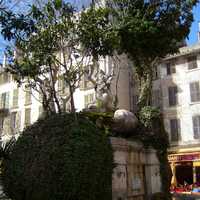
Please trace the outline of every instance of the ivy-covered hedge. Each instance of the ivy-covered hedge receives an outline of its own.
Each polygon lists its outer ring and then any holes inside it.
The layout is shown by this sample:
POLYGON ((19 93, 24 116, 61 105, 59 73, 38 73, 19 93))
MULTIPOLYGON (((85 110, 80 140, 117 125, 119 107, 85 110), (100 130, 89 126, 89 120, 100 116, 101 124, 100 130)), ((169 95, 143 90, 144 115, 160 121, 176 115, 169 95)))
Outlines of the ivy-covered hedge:
POLYGON ((83 116, 78 116, 78 121, 74 122, 74 117, 66 113, 62 115, 55 115, 45 119, 41 119, 24 131, 13 147, 8 159, 3 159, 3 180, 4 190, 8 196, 13 200, 103 200, 112 200, 112 195, 111 189, 112 181, 113 160, 112 149, 109 140, 96 126, 83 116))

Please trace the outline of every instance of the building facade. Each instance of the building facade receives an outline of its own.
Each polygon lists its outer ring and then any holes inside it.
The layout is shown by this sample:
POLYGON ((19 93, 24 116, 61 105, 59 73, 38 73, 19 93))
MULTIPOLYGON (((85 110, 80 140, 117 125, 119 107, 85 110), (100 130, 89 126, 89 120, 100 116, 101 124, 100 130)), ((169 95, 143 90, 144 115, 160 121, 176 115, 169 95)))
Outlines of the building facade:
POLYGON ((154 99, 154 104, 160 106, 163 114, 165 127, 169 135, 170 144, 169 155, 169 161, 171 165, 173 175, 172 184, 176 185, 190 184, 197 182, 200 182, 200 43, 195 45, 181 48, 179 53, 165 58, 162 63, 158 68, 158 79, 154 81, 153 89, 154 99))

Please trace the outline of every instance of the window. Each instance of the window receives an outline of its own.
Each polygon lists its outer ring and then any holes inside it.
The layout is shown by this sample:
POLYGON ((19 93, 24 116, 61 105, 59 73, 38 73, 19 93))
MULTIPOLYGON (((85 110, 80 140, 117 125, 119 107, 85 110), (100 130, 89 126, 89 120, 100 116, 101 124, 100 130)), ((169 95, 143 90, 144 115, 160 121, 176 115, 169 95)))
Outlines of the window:
POLYGON ((6 93, 2 93, 1 96, 1 108, 5 109, 3 108, 9 108, 9 93, 8 92, 6 93))
POLYGON ((10 125, 12 130, 15 130, 16 126, 16 121, 17 113, 16 112, 12 112, 10 116, 10 125))
POLYGON ((200 116, 195 116, 192 118, 193 124, 193 133, 194 135, 193 134, 194 139, 199 139, 200 137, 200 116))
POLYGON ((93 103, 94 99, 94 94, 93 93, 91 94, 85 95, 85 106, 86 106, 91 103, 93 103))
POLYGON ((25 105, 27 105, 31 104, 31 89, 28 89, 25 94, 25 105))
POLYGON ((180 139, 180 120, 178 119, 171 119, 170 122, 170 126, 171 140, 173 142, 179 141, 180 139))
POLYGON ((200 93, 199 82, 194 82, 190 83, 190 92, 191 102, 195 102, 200 101, 200 93))
POLYGON ((11 77, 9 73, 5 72, 4 72, 0 74, 0 85, 3 84, 7 83, 8 82, 9 82, 11 77))
POLYGON ((167 75, 172 75, 170 74, 176 73, 176 71, 175 64, 173 63, 166 63, 166 67, 167 75))
POLYGON ((90 89, 94 87, 93 83, 88 79, 88 77, 92 77, 93 79, 93 76, 99 76, 100 73, 98 72, 97 71, 92 65, 88 65, 90 66, 85 66, 84 73, 84 74, 81 79, 80 84, 80 89, 85 90, 90 89))
POLYGON ((18 107, 18 89, 15 89, 13 92, 13 106, 14 108, 18 107))
POLYGON ((161 94, 160 90, 153 90, 152 95, 152 105, 156 107, 161 107, 161 94))
POLYGON ((30 125, 31 121, 31 109, 30 108, 26 108, 25 111, 25 121, 24 125, 26 126, 30 125))
POLYGON ((177 95, 178 91, 177 86, 171 86, 173 87, 169 87, 168 90, 169 105, 169 106, 173 106, 177 105, 177 95))
POLYGON ((4 122, 4 118, 1 117, 0 120, 0 134, 4 133, 3 132, 4 122))
POLYGON ((89 89, 93 88, 93 85, 91 81, 89 80, 88 79, 84 74, 83 79, 83 89, 89 89))
POLYGON ((197 68, 197 57, 195 56, 191 56, 193 57, 188 57, 187 59, 188 65, 188 69, 190 69, 188 70, 193 69, 197 68))

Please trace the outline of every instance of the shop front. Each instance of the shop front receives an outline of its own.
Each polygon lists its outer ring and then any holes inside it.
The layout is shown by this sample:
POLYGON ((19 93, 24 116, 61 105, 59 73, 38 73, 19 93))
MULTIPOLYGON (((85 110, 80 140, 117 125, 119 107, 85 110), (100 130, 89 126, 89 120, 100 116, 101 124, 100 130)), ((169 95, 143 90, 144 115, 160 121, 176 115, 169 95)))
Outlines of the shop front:
POLYGON ((200 184, 200 152, 193 152, 191 153, 186 153, 170 154, 168 157, 169 162, 171 167, 172 173, 171 185, 176 186, 180 186, 196 184, 200 184))

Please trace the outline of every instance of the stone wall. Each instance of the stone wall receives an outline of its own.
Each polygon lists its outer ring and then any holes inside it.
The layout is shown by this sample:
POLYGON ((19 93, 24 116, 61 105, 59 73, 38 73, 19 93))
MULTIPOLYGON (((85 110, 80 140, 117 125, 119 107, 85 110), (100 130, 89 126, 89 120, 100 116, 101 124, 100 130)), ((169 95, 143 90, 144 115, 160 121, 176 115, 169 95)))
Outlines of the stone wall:
POLYGON ((114 152, 114 159, 116 167, 114 168, 113 177, 113 183, 112 187, 113 195, 113 200, 141 200, 148 199, 154 193, 161 191, 161 185, 159 167, 159 163, 156 155, 156 151, 152 149, 144 149, 142 144, 137 142, 129 141, 124 139, 118 138, 113 138, 112 136, 111 141, 114 152))

